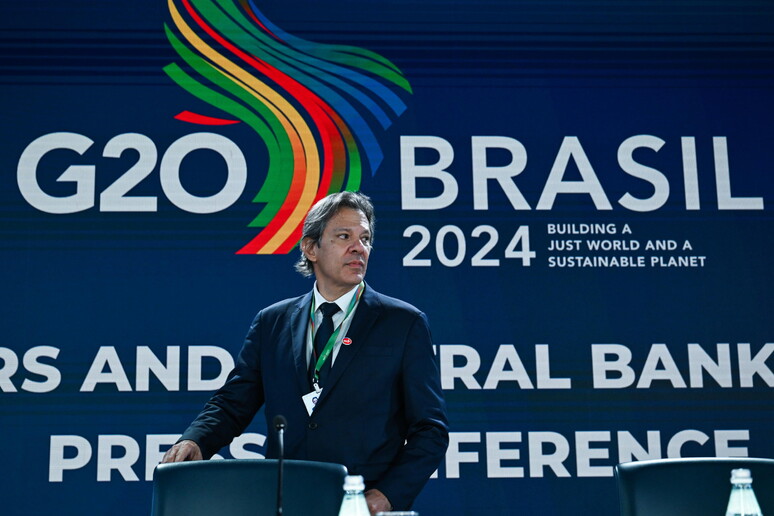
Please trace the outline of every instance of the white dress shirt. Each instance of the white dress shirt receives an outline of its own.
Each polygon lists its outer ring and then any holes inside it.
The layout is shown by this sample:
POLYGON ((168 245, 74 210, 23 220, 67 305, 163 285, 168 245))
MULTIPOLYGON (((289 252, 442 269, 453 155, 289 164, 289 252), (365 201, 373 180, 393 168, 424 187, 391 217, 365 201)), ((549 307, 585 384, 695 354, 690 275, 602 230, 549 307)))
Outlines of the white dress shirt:
MULTIPOLYGON (((334 301, 327 301, 320 293, 315 282, 313 292, 316 309, 314 315, 314 327, 318 329, 323 319, 322 312, 319 307, 324 303, 333 302, 337 304, 340 310, 332 316, 334 330, 341 325, 341 328, 337 336, 331 356, 331 367, 333 364, 339 351, 343 338, 347 336, 347 333, 358 304, 359 300, 353 308, 351 313, 347 316, 347 310, 360 285, 358 285, 334 301)), ((307 331, 307 363, 308 365, 313 353, 314 339, 312 332, 312 325, 310 324, 307 331)))

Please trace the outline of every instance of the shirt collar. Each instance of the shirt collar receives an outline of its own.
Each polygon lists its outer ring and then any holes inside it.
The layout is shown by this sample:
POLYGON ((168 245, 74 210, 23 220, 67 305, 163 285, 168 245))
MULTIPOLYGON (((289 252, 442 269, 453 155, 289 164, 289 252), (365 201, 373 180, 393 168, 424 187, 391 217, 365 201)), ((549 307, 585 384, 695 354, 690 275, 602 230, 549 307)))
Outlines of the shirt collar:
MULTIPOLYGON (((350 303, 357 290, 360 285, 358 284, 349 291, 333 301, 335 303, 339 306, 341 313, 346 313, 350 303)), ((319 307, 324 303, 331 302, 325 299, 319 291, 317 286, 317 282, 315 282, 313 292, 315 299, 315 306, 317 311, 319 311, 319 307)))

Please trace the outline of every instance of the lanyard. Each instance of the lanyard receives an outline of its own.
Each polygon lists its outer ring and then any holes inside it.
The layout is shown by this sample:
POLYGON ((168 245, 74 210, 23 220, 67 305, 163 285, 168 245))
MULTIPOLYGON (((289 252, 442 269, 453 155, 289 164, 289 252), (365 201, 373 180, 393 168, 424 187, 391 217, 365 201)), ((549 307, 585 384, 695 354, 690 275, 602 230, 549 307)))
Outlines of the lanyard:
MULTIPOLYGON (((361 282, 348 307, 346 314, 329 339, 317 360, 314 373, 314 382, 316 386, 319 382, 319 372, 325 362, 332 352, 340 331, 345 321, 350 317, 364 290, 364 283, 361 282)), ((312 296, 312 302, 310 310, 310 325, 312 332, 313 337, 315 332, 314 315, 316 308, 316 301, 315 296, 312 296)), ((314 356, 314 348, 313 350, 313 358, 314 356)))

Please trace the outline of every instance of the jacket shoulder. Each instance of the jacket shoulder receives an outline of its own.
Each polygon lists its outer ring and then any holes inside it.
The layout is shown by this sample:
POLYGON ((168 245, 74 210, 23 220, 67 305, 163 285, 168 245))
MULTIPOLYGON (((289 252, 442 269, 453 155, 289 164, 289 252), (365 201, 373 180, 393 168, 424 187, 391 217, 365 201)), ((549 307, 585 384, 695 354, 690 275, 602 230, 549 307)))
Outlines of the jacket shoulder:
POLYGON ((260 319, 275 319, 287 316, 302 308, 310 302, 310 294, 308 293, 297 297, 289 298, 274 303, 260 310, 255 317, 256 322, 260 319))
POLYGON ((390 311, 394 311, 406 313, 405 314, 425 317, 425 314, 415 306, 403 300, 382 294, 371 289, 371 294, 379 305, 384 309, 390 311))

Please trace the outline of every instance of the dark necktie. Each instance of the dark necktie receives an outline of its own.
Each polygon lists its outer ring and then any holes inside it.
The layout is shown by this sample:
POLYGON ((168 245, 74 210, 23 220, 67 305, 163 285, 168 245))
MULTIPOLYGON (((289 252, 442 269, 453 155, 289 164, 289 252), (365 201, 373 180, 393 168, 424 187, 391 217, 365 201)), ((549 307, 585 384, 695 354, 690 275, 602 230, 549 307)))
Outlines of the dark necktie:
MULTIPOLYGON (((324 303, 319 307, 323 315, 323 319, 314 337, 314 352, 310 364, 310 373, 313 380, 315 366, 327 343, 334 331, 333 317, 340 309, 336 303, 324 303)), ((322 366, 319 375, 320 386, 323 386, 325 379, 330 368, 332 357, 329 357, 322 366)))

